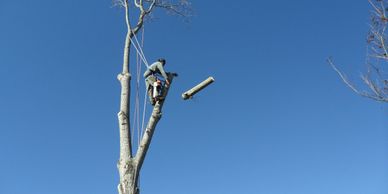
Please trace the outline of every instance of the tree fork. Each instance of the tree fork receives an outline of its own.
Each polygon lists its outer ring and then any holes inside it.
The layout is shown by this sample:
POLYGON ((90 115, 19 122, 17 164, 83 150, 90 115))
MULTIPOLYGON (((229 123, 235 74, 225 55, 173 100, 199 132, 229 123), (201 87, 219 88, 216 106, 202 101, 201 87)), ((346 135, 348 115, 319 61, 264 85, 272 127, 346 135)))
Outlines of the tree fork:
MULTIPOLYGON (((140 171, 151 142, 157 124, 161 118, 162 114, 162 108, 164 104, 165 100, 159 100, 155 105, 147 125, 147 127, 141 141, 136 154, 133 158, 132 154, 126 155, 120 152, 120 159, 117 165, 120 175, 120 182, 118 185, 118 190, 119 194, 139 194, 140 190, 138 185, 139 175, 140 171)), ((123 121, 127 116, 120 112, 119 117, 120 123, 127 125, 123 121)), ((171 87, 166 87, 163 93, 163 97, 166 97, 170 88, 171 87)), ((168 74, 169 76, 170 86, 175 75, 176 74, 168 74)), ((131 144, 124 146, 123 151, 124 152, 132 153, 128 149, 124 149, 131 144)), ((120 142, 120 146, 122 146, 122 142, 120 142)), ((124 137, 129 137, 128 135, 124 137)), ((126 128, 123 129, 126 131, 126 128)))

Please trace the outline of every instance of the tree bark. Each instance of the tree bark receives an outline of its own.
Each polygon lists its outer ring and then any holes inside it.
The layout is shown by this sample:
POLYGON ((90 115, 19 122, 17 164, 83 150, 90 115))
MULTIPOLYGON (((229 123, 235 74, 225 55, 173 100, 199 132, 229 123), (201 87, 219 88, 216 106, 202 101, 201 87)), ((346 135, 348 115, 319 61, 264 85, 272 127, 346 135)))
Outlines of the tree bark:
POLYGON ((120 131, 120 157, 117 165, 120 177, 120 181, 118 185, 118 190, 119 194, 135 194, 137 188, 134 177, 135 177, 136 173, 134 173, 135 167, 131 159, 132 155, 132 148, 131 141, 129 113, 130 99, 130 85, 131 75, 129 71, 130 52, 131 36, 131 31, 129 22, 128 5, 126 2, 125 7, 125 12, 127 28, 127 34, 125 40, 124 50, 123 57, 123 71, 118 75, 118 79, 121 85, 121 91, 120 110, 118 114, 119 125, 120 131))
POLYGON ((132 148, 130 140, 131 133, 130 135, 129 112, 129 106, 130 86, 129 81, 130 83, 130 74, 124 72, 119 74, 118 78, 121 84, 122 89, 121 90, 121 100, 120 111, 118 114, 120 133, 120 158, 118 162, 118 168, 120 176, 120 182, 118 187, 119 191, 119 194, 134 194, 134 192, 130 192, 131 185, 133 185, 132 181, 134 173, 133 174, 134 167, 131 161, 132 152, 132 148))

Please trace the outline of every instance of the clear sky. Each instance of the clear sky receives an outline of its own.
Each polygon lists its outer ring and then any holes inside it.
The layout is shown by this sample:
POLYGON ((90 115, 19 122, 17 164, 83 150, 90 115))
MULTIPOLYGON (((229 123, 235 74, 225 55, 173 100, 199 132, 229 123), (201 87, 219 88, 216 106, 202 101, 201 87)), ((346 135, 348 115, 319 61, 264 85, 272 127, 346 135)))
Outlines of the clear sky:
MULTIPOLYGON (((142 194, 366 194, 388 194, 388 110, 386 105, 357 96, 348 89, 324 60, 333 55, 339 67, 357 82, 360 73, 364 70, 366 37, 370 7, 366 0, 286 1, 207 1, 192 1, 196 13, 189 24, 178 18, 157 11, 154 21, 146 23, 144 52, 149 62, 164 56, 167 60, 166 69, 181 74, 174 82, 142 171, 141 182, 142 194), (211 75, 217 81, 191 101, 182 101, 180 93, 211 75)), ((118 172, 115 166, 119 156, 119 133, 117 120, 120 86, 115 77, 121 70, 123 44, 125 29, 122 10, 112 6, 112 1, 72 0, 62 1, 40 0, 36 1, 26 0, 10 1, 0 0, 0 194, 117 194, 118 172)))

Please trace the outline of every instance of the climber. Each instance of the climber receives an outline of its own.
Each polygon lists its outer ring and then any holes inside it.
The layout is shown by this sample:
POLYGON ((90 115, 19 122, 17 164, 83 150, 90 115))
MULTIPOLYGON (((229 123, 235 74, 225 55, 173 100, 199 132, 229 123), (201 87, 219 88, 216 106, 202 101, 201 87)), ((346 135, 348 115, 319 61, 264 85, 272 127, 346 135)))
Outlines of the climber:
POLYGON ((154 105, 158 100, 162 100, 164 98, 163 93, 163 87, 167 87, 168 87, 170 83, 168 79, 168 76, 164 69, 164 65, 166 64, 166 60, 162 58, 160 58, 155 62, 145 71, 144 76, 146 84, 146 89, 150 99, 151 104, 154 105), (164 80, 159 79, 158 76, 163 76, 164 80), (165 86, 164 86, 163 82, 165 82, 165 86))

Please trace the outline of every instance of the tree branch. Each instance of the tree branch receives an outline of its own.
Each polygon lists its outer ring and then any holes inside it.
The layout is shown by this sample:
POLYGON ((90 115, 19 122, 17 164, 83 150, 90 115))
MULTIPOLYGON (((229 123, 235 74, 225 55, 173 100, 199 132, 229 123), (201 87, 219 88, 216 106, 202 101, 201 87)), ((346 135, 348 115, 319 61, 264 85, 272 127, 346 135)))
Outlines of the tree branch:
POLYGON ((135 28, 132 30, 131 37, 135 36, 138 32, 143 26, 144 22, 144 19, 147 14, 147 12, 143 10, 140 14, 138 20, 138 21, 135 28))
POLYGON ((380 72, 385 69, 382 63, 387 64, 388 60, 387 34, 386 31, 388 24, 388 19, 386 16, 386 12, 388 9, 387 4, 388 0, 368 0, 368 1, 372 8, 371 12, 370 25, 370 29, 367 38, 368 47, 366 56, 367 58, 367 72, 361 75, 361 79, 365 85, 367 91, 360 91, 354 84, 350 82, 342 72, 336 67, 331 59, 328 59, 328 62, 331 66, 337 73, 340 77, 343 82, 356 93, 364 97, 370 98, 377 101, 384 102, 388 102, 388 82, 380 72))
POLYGON ((151 12, 152 11, 156 4, 156 0, 152 0, 152 2, 148 9, 147 10, 147 14, 151 12))
POLYGON ((378 8, 377 7, 372 1, 373 0, 368 0, 368 1, 374 9, 376 12, 376 14, 381 15, 382 13, 382 11, 378 8))
POLYGON ((384 97, 378 89, 376 89, 377 87, 374 82, 369 79, 370 78, 366 76, 362 76, 362 79, 367 86, 372 90, 375 95, 372 95, 367 92, 363 91, 359 91, 355 86, 354 84, 349 81, 343 73, 339 70, 338 69, 331 59, 327 59, 328 62, 331 66, 337 73, 340 77, 343 82, 354 92, 361 96, 365 97, 378 101, 384 102, 388 102, 388 97, 384 97))
MULTIPOLYGON (((146 129, 139 146, 136 154, 135 159, 136 162, 138 167, 139 172, 141 168, 150 145, 156 126, 160 119, 162 115, 162 108, 164 104, 164 100, 160 100, 162 101, 157 101, 157 102, 154 107, 151 115, 148 122, 146 129)), ((175 74, 168 74, 169 78, 170 86, 165 88, 163 95, 161 95, 165 98, 166 98, 168 94, 170 88, 175 74)))
POLYGON ((193 12, 191 4, 188 0, 178 0, 174 2, 173 1, 161 0, 143 0, 154 5, 149 7, 152 9, 153 6, 164 9, 169 12, 183 17, 188 17, 192 16, 192 12, 193 12))
POLYGON ((363 96, 365 95, 365 93, 358 91, 356 88, 346 77, 336 66, 333 62, 331 58, 330 58, 328 59, 327 60, 327 61, 331 66, 337 73, 345 84, 350 88, 356 93, 363 96))
POLYGON ((139 2, 137 1, 139 0, 134 0, 134 3, 136 7, 140 8, 141 6, 141 4, 139 4, 143 1, 139 2))

